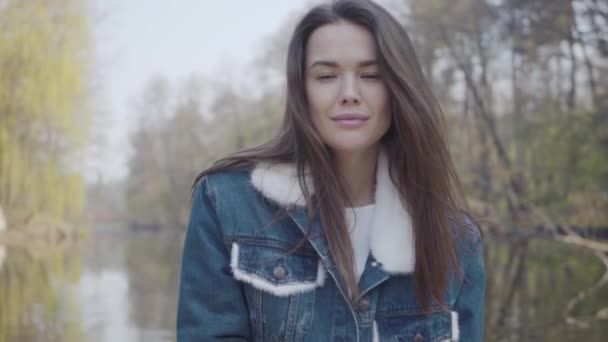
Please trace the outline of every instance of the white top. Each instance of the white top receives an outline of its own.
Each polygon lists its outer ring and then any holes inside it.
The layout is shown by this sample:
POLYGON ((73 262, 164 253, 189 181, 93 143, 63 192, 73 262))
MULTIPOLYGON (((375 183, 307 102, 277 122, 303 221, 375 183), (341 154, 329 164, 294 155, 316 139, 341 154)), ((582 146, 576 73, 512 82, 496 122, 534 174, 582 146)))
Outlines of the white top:
POLYGON ((357 275, 357 279, 359 279, 363 273, 370 250, 370 237, 375 206, 374 204, 353 208, 346 208, 346 212, 345 216, 346 222, 350 235, 354 253, 355 271, 357 275))

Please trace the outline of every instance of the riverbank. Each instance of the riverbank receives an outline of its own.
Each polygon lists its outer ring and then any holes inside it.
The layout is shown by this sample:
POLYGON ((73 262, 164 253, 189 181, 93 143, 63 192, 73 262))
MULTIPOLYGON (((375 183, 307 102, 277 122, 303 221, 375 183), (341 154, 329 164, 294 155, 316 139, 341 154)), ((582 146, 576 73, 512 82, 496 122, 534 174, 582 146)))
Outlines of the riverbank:
POLYGON ((64 245, 76 244, 88 237, 88 233, 86 229, 78 228, 71 224, 61 221, 40 215, 34 215, 26 219, 10 223, 5 229, 0 231, 0 244, 8 246, 25 246, 35 244, 64 245))

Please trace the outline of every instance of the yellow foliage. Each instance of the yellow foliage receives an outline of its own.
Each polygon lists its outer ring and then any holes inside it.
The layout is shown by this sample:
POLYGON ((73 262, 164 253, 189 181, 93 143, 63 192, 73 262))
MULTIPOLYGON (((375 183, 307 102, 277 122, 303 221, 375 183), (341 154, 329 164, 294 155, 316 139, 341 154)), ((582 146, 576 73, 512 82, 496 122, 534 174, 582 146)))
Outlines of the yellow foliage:
POLYGON ((12 210, 41 211, 56 217, 64 217, 78 214, 83 205, 83 192, 82 177, 74 172, 74 166, 79 164, 87 135, 88 111, 85 85, 90 59, 90 35, 86 4, 84 0, 30 0, 26 1, 10 0, 0 5, 0 20, 2 27, 0 34, 0 58, 2 70, 0 74, 0 203, 9 214, 12 210))

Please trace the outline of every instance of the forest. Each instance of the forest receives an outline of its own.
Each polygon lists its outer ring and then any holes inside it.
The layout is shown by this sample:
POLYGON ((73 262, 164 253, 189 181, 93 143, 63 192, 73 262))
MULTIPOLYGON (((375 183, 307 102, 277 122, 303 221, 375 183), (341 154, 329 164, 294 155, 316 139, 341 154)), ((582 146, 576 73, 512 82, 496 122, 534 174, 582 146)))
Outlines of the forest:
MULTIPOLYGON (((598 336, 608 332, 598 323, 608 318, 608 52, 608 0, 379 0, 396 16, 410 34, 424 73, 443 109, 449 144, 470 208, 484 231, 485 257, 488 270, 487 341, 523 340, 552 332, 554 342, 573 336, 598 336), (548 303, 540 302, 548 288, 558 295, 548 303), (598 335, 578 335, 590 330, 598 335)), ((137 121, 129 136, 128 177, 118 181, 85 183, 85 160, 100 128, 97 124, 102 115, 96 100, 94 23, 90 15, 90 0, 0 0, 0 290, 0 332, 0 342, 16 336, 25 341, 45 335, 19 319, 37 303, 44 303, 42 319, 52 321, 60 307, 76 308, 51 287, 51 272, 55 281, 71 283, 77 281, 81 267, 79 255, 35 244, 33 240, 58 241, 92 233, 91 211, 122 219, 125 231, 153 228, 154 232, 174 242, 183 238, 190 209, 191 186, 197 174, 225 155, 266 142, 278 130, 285 104, 285 61, 289 34, 301 13, 295 13, 261 43, 248 67, 248 82, 194 73, 180 80, 155 75, 133 99, 130 113, 137 121), (22 244, 37 250, 26 257, 5 258, 4 245, 13 246, 22 244)), ((178 247, 154 247, 153 256, 137 252, 146 248, 141 241, 130 241, 126 247, 130 280, 142 287, 159 283, 159 293, 175 287, 176 265, 168 262, 178 258, 178 247), (141 262, 155 263, 145 268, 137 266, 141 262)), ((151 302, 146 291, 135 293, 135 317, 144 324, 171 327, 174 313, 161 312, 166 303, 151 311, 144 305, 151 302)), ((64 340, 83 340, 81 327, 70 325, 64 340)))

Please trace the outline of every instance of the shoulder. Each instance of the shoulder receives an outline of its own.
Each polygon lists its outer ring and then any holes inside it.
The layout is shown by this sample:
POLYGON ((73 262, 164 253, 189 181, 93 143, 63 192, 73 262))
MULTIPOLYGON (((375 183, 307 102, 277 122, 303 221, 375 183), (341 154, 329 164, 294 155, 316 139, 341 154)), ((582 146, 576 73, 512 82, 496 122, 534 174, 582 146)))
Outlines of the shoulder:
POLYGON ((458 267, 455 271, 454 276, 456 277, 455 286, 455 299, 465 289, 483 289, 485 281, 485 270, 482 246, 482 233, 479 225, 472 215, 465 213, 461 213, 457 219, 450 219, 450 227, 454 236, 456 256, 457 256, 458 267))
POLYGON ((216 197, 217 194, 228 193, 236 191, 242 191, 251 186, 250 182, 251 168, 242 168, 216 171, 209 173, 197 180, 196 184, 194 186, 194 194, 199 193, 213 197, 216 197))
POLYGON ((207 182, 210 186, 217 187, 224 187, 234 185, 243 185, 243 183, 250 183, 251 169, 250 167, 241 167, 241 168, 216 171, 208 174, 201 179, 207 182))
POLYGON ((278 164, 255 163, 247 166, 231 169, 227 169, 211 172, 200 178, 194 191, 206 195, 214 202, 216 210, 223 210, 233 215, 235 209, 241 210, 250 209, 258 210, 262 207, 277 211, 279 207, 289 207, 292 203, 281 201, 282 197, 301 198, 301 193, 292 189, 297 187, 297 179, 292 179, 277 172, 277 170, 285 171, 283 165, 278 164))
POLYGON ((465 212, 461 212, 456 216, 451 216, 449 224, 452 235, 453 233, 457 253, 460 259, 465 258, 469 258, 475 254, 478 253, 482 243, 482 233, 479 225, 471 214, 465 212))
POLYGON ((233 206, 234 203, 243 202, 243 198, 248 198, 253 199, 252 195, 254 191, 251 185, 250 178, 250 169, 246 168, 238 168, 240 169, 221 170, 208 173, 198 179, 192 190, 193 210, 202 209, 197 203, 202 203, 208 209, 213 209, 216 213, 222 208, 233 206))
POLYGON ((216 223, 224 236, 228 239, 237 235, 250 228, 254 222, 258 219, 258 215, 262 209, 267 207, 267 205, 253 187, 251 183, 250 176, 251 171, 248 167, 239 169, 221 170, 207 174, 199 179, 195 186, 193 195, 192 210, 196 212, 200 211, 207 212, 215 219, 216 223))

